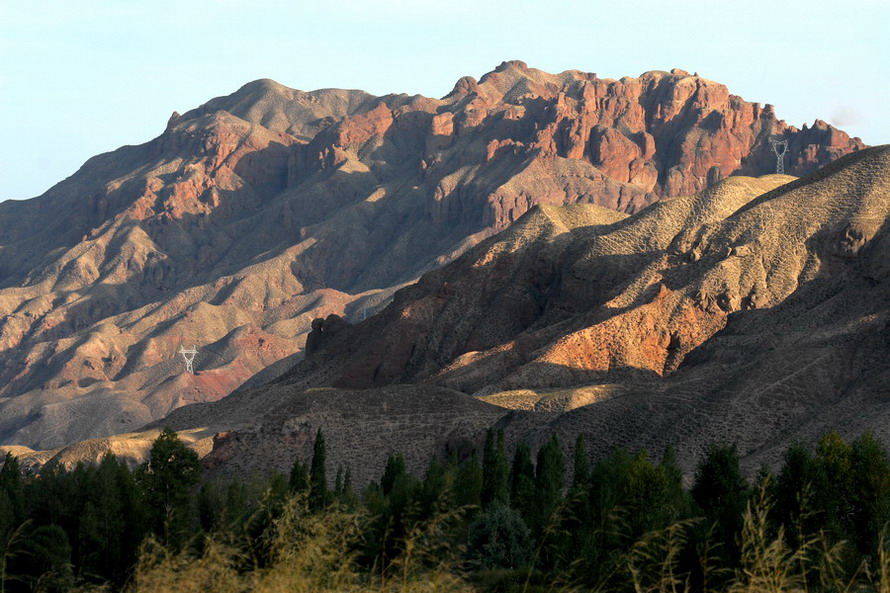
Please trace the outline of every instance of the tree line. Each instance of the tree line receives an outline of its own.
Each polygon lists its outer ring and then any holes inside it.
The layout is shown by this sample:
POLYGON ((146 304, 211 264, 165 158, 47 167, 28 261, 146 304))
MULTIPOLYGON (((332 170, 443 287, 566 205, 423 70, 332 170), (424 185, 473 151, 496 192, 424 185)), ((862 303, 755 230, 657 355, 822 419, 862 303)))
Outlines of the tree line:
POLYGON ((264 590, 256 583, 286 566, 302 566, 306 575, 327 575, 319 590, 334 582, 384 590, 386 583, 429 580, 431 574, 444 575, 462 588, 482 591, 591 590, 620 591, 841 590, 890 582, 890 540, 884 530, 890 521, 890 464, 885 446, 868 433, 849 443, 832 431, 813 446, 791 445, 776 471, 764 466, 751 481, 743 474, 735 445, 714 443, 702 455, 688 488, 673 448, 658 456, 618 449, 592 464, 581 436, 574 442, 568 459, 556 435, 535 450, 521 441, 508 451, 503 431, 489 430, 481 451, 432 459, 422 477, 407 471, 403 455, 391 453, 380 478, 356 492, 348 468, 339 468, 330 480, 324 433, 318 430, 311 459, 295 461, 288 475, 274 472, 262 479, 217 481, 202 479, 198 456, 166 428, 153 444, 147 462, 134 469, 109 454, 98 464, 79 464, 70 470, 54 463, 35 473, 22 471, 16 458, 8 454, 0 471, 0 592, 90 590, 147 591, 163 567, 166 582, 200 568, 218 584, 225 572, 234 590, 264 590))

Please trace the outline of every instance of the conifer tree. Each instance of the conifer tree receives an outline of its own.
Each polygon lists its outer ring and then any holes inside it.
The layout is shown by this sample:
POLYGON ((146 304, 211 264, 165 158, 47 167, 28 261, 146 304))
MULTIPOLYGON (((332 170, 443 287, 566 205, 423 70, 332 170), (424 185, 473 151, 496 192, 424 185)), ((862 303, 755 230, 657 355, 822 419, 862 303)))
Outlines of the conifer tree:
POLYGON ((381 488, 384 496, 388 496, 393 490, 397 482, 405 476, 406 472, 404 459, 401 454, 391 454, 388 458, 381 481, 381 488))
POLYGON ((298 459, 296 459, 291 469, 288 482, 290 491, 296 493, 308 492, 310 483, 309 476, 309 467, 298 459))
POLYGON ((697 467, 691 493, 696 504, 700 507, 711 524, 715 525, 718 541, 723 545, 724 555, 734 556, 737 552, 737 539, 742 527, 743 516, 751 492, 748 484, 741 471, 738 451, 736 445, 715 444, 708 447, 697 467))
POLYGON ((341 500, 344 505, 349 509, 355 508, 358 504, 358 498, 355 492, 352 479, 351 470, 347 468, 344 475, 343 482, 343 486, 341 500))
POLYGON ((532 519, 532 512, 535 502, 535 470, 529 446, 524 442, 519 442, 515 450, 511 470, 511 505, 518 510, 526 523, 530 523, 532 519))
POLYGON ((453 483, 456 473, 453 467, 444 463, 434 456, 430 462, 419 489, 418 498, 423 516, 431 516, 435 510, 444 506, 453 507, 453 483))
POLYGON ((329 497, 326 474, 326 448, 325 439, 320 427, 316 435, 310 469, 309 476, 310 487, 309 492, 309 499, 310 507, 315 510, 323 508, 327 505, 329 497))
POLYGON ((493 428, 488 428, 486 432, 485 444, 483 450, 482 469, 483 481, 481 499, 483 506, 489 504, 493 497, 494 468, 495 462, 495 438, 493 428))
MULTIPOLYGON (((74 576, 71 564, 71 547, 67 533, 59 525, 41 525, 30 529, 21 544, 21 551, 15 558, 15 578, 20 584, 33 583, 33 591, 44 591, 58 593, 74 590, 74 576)), ((15 587, 7 587, 8 592, 28 590, 15 587)))
POLYGON ((529 530, 517 511, 496 500, 490 506, 480 513, 469 526, 468 535, 467 558, 473 566, 483 569, 509 569, 516 570, 525 569, 533 558, 533 546, 529 530))
POLYGON ((843 440, 837 432, 832 431, 821 438, 817 447, 815 459, 817 470, 812 492, 813 506, 816 522, 815 529, 828 531, 839 539, 855 540, 855 534, 851 519, 853 514, 852 503, 853 474, 852 461, 852 447, 843 440))
POLYGON ((21 467, 17 458, 10 453, 7 453, 0 471, 0 492, 4 492, 8 500, 8 510, 10 523, 17 525, 24 520, 24 509, 23 486, 21 467))
POLYGON ((577 436, 573 456, 573 471, 572 492, 580 492, 586 489, 589 485, 591 477, 591 468, 583 435, 582 433, 577 436))
POLYGON ((565 462, 558 438, 555 434, 541 447, 538 453, 535 471, 535 515, 532 527, 536 535, 540 535, 549 522, 561 499, 565 476, 565 462))
POLYGON ((506 458, 504 433, 500 430, 496 432, 490 428, 487 432, 482 467, 483 481, 481 501, 484 507, 496 500, 504 504, 509 502, 509 466, 506 458))
POLYGON ((476 453, 474 450, 471 457, 458 466, 457 474, 455 482, 455 490, 456 504, 459 506, 481 506, 481 495, 483 480, 483 472, 476 453))
POLYGON ((856 542, 862 555, 876 557, 878 553, 878 545, 880 533, 890 522, 890 466, 886 449, 869 431, 851 443, 851 490, 850 494, 852 527, 858 538, 856 542))
POLYGON ((126 549, 122 540, 126 533, 126 521, 125 511, 120 473, 128 470, 125 466, 122 468, 115 456, 109 452, 92 474, 91 487, 87 494, 78 535, 79 559, 84 572, 112 579, 120 577, 126 572, 128 565, 133 559, 125 556, 126 549))
POLYGON ((800 443, 794 443, 786 449, 782 466, 775 481, 771 494, 776 501, 773 511, 775 518, 784 526, 790 545, 795 548, 799 545, 799 538, 802 534, 801 531, 811 534, 814 528, 814 517, 811 513, 813 487, 818 481, 818 466, 810 448, 800 443))
POLYGON ((245 485, 237 475, 228 484, 225 491, 222 510, 222 516, 221 520, 224 525, 231 526, 236 526, 242 524, 249 510, 247 489, 245 485))
POLYGON ((343 485, 344 475, 342 466, 338 466, 338 467, 335 479, 334 496, 338 499, 342 498, 343 492, 343 485))
POLYGON ((218 521, 222 515, 222 498, 217 484, 210 481, 206 481, 202 483, 198 492, 197 501, 198 518, 201 529, 205 532, 210 533, 218 526, 218 521))

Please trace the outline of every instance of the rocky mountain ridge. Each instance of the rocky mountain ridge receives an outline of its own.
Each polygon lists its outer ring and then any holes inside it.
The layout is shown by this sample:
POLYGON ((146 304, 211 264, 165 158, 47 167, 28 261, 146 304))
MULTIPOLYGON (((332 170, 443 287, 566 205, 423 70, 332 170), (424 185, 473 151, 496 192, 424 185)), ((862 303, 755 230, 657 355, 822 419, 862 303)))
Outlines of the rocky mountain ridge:
POLYGON ((776 166, 768 141, 779 137, 789 140, 787 171, 798 176, 864 146, 821 121, 801 131, 777 119, 772 107, 744 102, 719 84, 678 70, 612 80, 577 71, 549 74, 516 61, 506 62, 478 80, 465 76, 443 99, 328 89, 303 93, 263 79, 184 114, 174 114, 159 138, 92 158, 77 173, 36 199, 0 203, 0 442, 49 449, 87 438, 130 431, 185 404, 219 399, 262 370, 272 378, 298 358, 314 318, 336 314, 354 322, 382 308, 396 289, 455 258, 516 220, 535 205, 591 204, 631 214, 662 198, 694 193, 731 174, 766 174, 776 166), (177 350, 194 345, 199 348, 195 375, 186 374, 177 350))

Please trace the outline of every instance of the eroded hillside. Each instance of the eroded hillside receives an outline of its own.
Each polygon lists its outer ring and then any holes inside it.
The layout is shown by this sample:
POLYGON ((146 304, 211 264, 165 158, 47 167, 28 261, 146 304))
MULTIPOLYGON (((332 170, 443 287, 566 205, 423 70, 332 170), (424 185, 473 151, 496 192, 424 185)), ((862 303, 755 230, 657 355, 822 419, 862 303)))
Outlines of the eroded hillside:
MULTIPOLYGON (((629 217, 591 205, 537 206, 509 229, 477 245, 455 261, 397 293, 393 302, 377 315, 353 325, 333 318, 315 324, 308 358, 271 384, 241 390, 218 402, 184 406, 153 426, 168 425, 203 443, 208 468, 224 474, 287 468, 294 458, 307 458, 315 430, 322 428, 337 441, 336 462, 372 478, 391 450, 410 451, 412 465, 420 469, 428 456, 480 445, 484 428, 497 422, 510 440, 541 444, 555 431, 566 445, 582 434, 596 457, 618 446, 657 452, 674 445, 682 466, 691 470, 705 443, 736 441, 749 469, 775 458, 791 441, 814 439, 833 429, 850 438, 868 429, 889 443, 890 325, 890 146, 861 150, 799 180, 783 176, 733 177, 690 197, 667 198, 629 217)), ((50 454, 73 459, 77 448, 97 449, 94 443, 50 454)))
MULTIPOLYGON (((800 131, 777 119, 772 107, 745 102, 718 83, 677 70, 612 80, 577 71, 549 74, 516 62, 506 62, 477 81, 466 76, 442 99, 330 89, 303 93, 264 79, 181 115, 175 113, 158 139, 92 158, 74 175, 36 199, 0 205, 0 441, 45 448, 135 429, 183 404, 217 400, 260 371, 271 379, 299 357, 313 318, 336 314, 355 322, 383 307, 395 289, 458 256, 539 205, 579 205, 571 217, 591 207, 591 225, 613 222, 617 214, 594 210, 595 205, 631 214, 661 198, 693 194, 732 174, 763 174, 775 169, 769 139, 788 139, 787 171, 798 176, 863 146, 861 142, 821 122, 800 131), (177 350, 194 345, 199 349, 195 375, 187 374, 177 350)), ((615 253, 605 271, 592 271, 577 263, 578 278, 601 277, 603 286, 562 284, 567 311, 555 310, 548 268, 533 267, 541 290, 506 327, 495 327, 486 319, 473 319, 476 302, 455 336, 442 336, 443 351, 422 347, 405 377, 441 370, 441 383, 475 392, 490 384, 495 388, 525 382, 520 368, 493 383, 468 376, 471 368, 517 366, 497 361, 517 356, 522 365, 537 364, 528 356, 556 339, 552 333, 511 345, 508 338, 537 325, 574 318, 572 289, 599 300, 618 296, 616 279, 650 253, 615 253)), ((679 328, 655 339, 641 367, 659 373, 674 364, 665 353, 679 328)), ((690 320, 705 337, 720 328, 729 309, 690 320)), ((651 310, 681 315, 676 295, 651 310)), ((537 362, 547 366, 561 359, 556 344, 537 362)), ((382 368, 378 383, 402 376, 402 369, 382 368)), ((671 347, 682 354, 696 345, 694 339, 671 347)), ((590 361, 588 370, 601 369, 605 361, 590 361)), ((509 294, 496 296, 502 304, 514 303, 509 294)), ((707 287, 706 298, 723 298, 707 287)))

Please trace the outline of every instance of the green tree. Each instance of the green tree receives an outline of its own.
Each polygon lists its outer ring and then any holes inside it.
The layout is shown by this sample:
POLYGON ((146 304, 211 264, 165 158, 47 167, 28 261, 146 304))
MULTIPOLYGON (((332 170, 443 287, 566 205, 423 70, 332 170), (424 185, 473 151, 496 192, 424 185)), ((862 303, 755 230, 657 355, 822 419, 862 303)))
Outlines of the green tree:
POLYGON ((198 481, 200 474, 200 465, 197 453, 187 447, 179 438, 176 432, 169 428, 164 428, 151 447, 148 461, 141 466, 137 476, 150 510, 150 524, 153 531, 161 537, 166 544, 176 546, 181 545, 190 534, 192 523, 192 491, 198 481))
POLYGON ((529 529, 517 511, 496 499, 490 506, 483 510, 469 526, 467 552, 467 559, 476 567, 482 569, 522 569, 528 567, 533 555, 533 545, 529 529))
POLYGON ((819 468, 810 449, 801 443, 794 443, 786 449, 782 466, 776 479, 772 494, 776 502, 773 511, 776 520, 784 526, 790 544, 794 549, 800 545, 802 536, 815 533, 818 526, 814 513, 813 496, 814 487, 819 481, 819 468))
POLYGON ((116 584, 122 583, 126 578, 130 567, 135 563, 138 550, 145 533, 145 514, 133 474, 125 462, 108 453, 90 475, 92 484, 86 495, 77 539, 82 572, 96 574, 116 584))
POLYGON ((812 495, 818 530, 826 530, 836 540, 845 539, 852 542, 856 536, 853 521, 852 494, 853 483, 852 447, 844 441, 835 430, 821 437, 816 450, 815 461, 817 468, 812 495))
POLYGON ((197 498, 197 506, 198 518, 201 529, 205 532, 209 533, 219 526, 219 520, 222 515, 222 508, 223 504, 220 489, 217 483, 210 481, 206 481, 201 484, 197 498))
MULTIPOLYGON (((0 542, 0 593, 6 593, 9 589, 10 581, 22 581, 24 575, 18 570, 11 570, 24 553, 28 553, 25 549, 30 523, 26 521, 4 534, 0 542)), ((0 491, 0 498, 9 499, 4 491, 0 491)))
POLYGON ((289 476, 289 488, 291 492, 298 493, 308 492, 310 483, 309 473, 309 469, 308 465, 296 459, 291 469, 289 476))
POLYGON ((7 535, 13 531, 19 524, 16 517, 16 510, 6 490, 0 489, 0 540, 5 539, 7 535))
POLYGON ((623 506, 627 510, 626 523, 628 540, 635 540, 647 532, 665 528, 680 517, 683 506, 678 500, 680 485, 674 481, 677 477, 672 471, 668 472, 665 465, 651 463, 647 451, 643 450, 632 457, 622 489, 623 506))
POLYGON ((477 455, 474 450, 471 456, 458 466, 455 482, 455 501, 458 506, 481 506, 481 495, 483 478, 482 471, 477 455))
POLYGON ((225 491, 221 518, 219 522, 226 526, 233 527, 242 525, 251 511, 251 506, 248 501, 248 494, 247 487, 239 477, 235 476, 227 485, 225 491))
POLYGON ((885 447, 868 431, 853 442, 851 448, 851 494, 850 498, 852 527, 858 538, 856 542, 862 555, 876 557, 880 532, 890 521, 890 465, 885 447))
POLYGON ((371 519, 365 531, 365 538, 368 543, 368 555, 373 565, 384 572, 390 569, 391 562, 404 550, 405 538, 415 519, 416 508, 415 499, 419 486, 414 478, 406 472, 404 460, 400 454, 390 454, 379 485, 373 484, 366 490, 365 501, 371 519))
POLYGON ((576 569, 580 577, 591 583, 601 583, 612 576, 620 575, 625 565, 627 548, 647 532, 661 529, 682 517, 682 488, 670 454, 657 465, 652 464, 644 450, 632 455, 622 449, 617 449, 594 465, 589 492, 589 523, 581 529, 586 535, 578 545, 580 560, 576 569))
POLYGON ((724 559, 735 558, 738 553, 737 537, 741 532, 743 517, 751 492, 749 485, 741 472, 739 454, 735 444, 712 444, 706 450, 704 455, 697 466, 691 492, 693 499, 703 512, 710 525, 714 526, 715 535, 724 552, 724 559))
POLYGON ((22 474, 21 467, 17 458, 10 453, 7 453, 0 471, 0 491, 4 491, 8 498, 9 508, 11 512, 12 523, 17 525, 23 521, 25 513, 22 474))
POLYGON ((584 491, 588 488, 591 477, 591 467, 584 439, 583 434, 579 434, 576 439, 573 455, 573 469, 572 492, 580 492, 584 491))
POLYGON ((535 470, 529 446, 524 442, 519 442, 516 447, 513 458, 511 469, 511 503, 520 513, 527 524, 532 520, 535 502, 535 470))
POLYGON ((562 539, 558 556, 570 564, 588 544, 591 530, 591 518, 588 500, 591 478, 591 468, 583 435, 579 434, 576 439, 573 454, 573 468, 572 483, 569 489, 566 502, 566 512, 562 519, 561 530, 565 535, 562 539))
POLYGON ((0 593, 5 590, 5 583, 7 579, 7 560, 15 554, 15 545, 20 541, 22 532, 19 528, 23 524, 25 513, 22 478, 20 465, 17 458, 10 453, 7 453, 0 471, 0 556, 0 564, 0 593))
MULTIPOLYGON (((544 544, 545 530, 559 525, 555 513, 561 502, 565 478, 565 462, 558 438, 555 434, 538 450, 535 477, 534 506, 531 513, 531 525, 532 533, 539 545, 544 544)), ((549 555, 545 554, 544 563, 549 562, 549 555)), ((549 545, 556 544, 554 540, 545 543, 549 545)))
POLYGON ((509 499, 509 466, 506 458, 504 433, 500 430, 496 432, 490 427, 487 431, 482 465, 483 479, 481 502, 484 507, 496 500, 508 505, 509 499))
POLYGON ((399 480, 406 478, 406 471, 404 459, 401 454, 390 454, 387 460, 382 478, 380 483, 382 490, 384 496, 389 496, 392 491, 399 480))
POLYGON ((27 513, 37 524, 57 524, 68 530, 70 514, 76 513, 78 509, 73 508, 75 495, 73 491, 73 481, 65 467, 58 463, 49 463, 42 468, 39 480, 31 480, 26 485, 27 513))
POLYGON ((342 466, 338 466, 338 467, 335 479, 334 496, 338 499, 342 498, 343 489, 344 471, 342 466))
POLYGON ((426 517, 430 516, 438 510, 444 508, 449 508, 453 506, 453 491, 456 469, 452 464, 447 464, 434 457, 430 461, 430 462, 419 489, 418 498, 422 515, 426 517))
POLYGON ((254 508, 249 504, 240 511, 243 520, 234 522, 234 526, 243 525, 243 532, 248 543, 249 555, 258 566, 265 567, 274 559, 274 537, 269 536, 274 533, 276 523, 282 516, 289 494, 289 486, 287 478, 280 472, 273 469, 264 481, 250 483, 247 491, 252 492, 259 490, 260 494, 254 508))
POLYGON ((310 469, 309 476, 309 499, 310 507, 315 510, 324 508, 329 502, 330 495, 329 494, 326 473, 326 447, 324 435, 319 427, 316 435, 310 469))
POLYGON ((354 490, 351 470, 347 468, 344 475, 342 492, 341 497, 341 503, 345 505, 347 509, 353 509, 357 507, 359 502, 358 498, 354 490))
POLYGON ((22 581, 30 584, 31 590, 52 593, 63 593, 71 590, 74 585, 74 575, 71 568, 71 548, 66 532, 59 525, 42 525, 31 530, 22 545, 22 551, 16 562, 17 573, 22 581))

